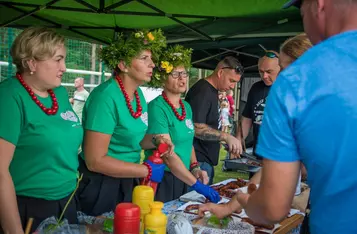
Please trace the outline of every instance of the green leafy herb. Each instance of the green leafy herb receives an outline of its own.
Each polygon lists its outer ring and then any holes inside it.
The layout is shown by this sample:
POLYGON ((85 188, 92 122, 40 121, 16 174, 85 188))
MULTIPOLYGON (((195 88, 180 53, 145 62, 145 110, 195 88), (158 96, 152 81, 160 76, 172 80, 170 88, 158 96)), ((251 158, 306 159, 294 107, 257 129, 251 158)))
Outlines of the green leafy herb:
POLYGON ((162 88, 163 84, 170 74, 174 68, 180 66, 184 66, 188 70, 191 66, 191 60, 192 48, 186 48, 180 45, 176 45, 171 47, 170 47, 162 53, 160 55, 158 62, 157 67, 154 71, 153 76, 151 80, 147 85, 154 88, 162 88))
POLYGON ((214 215, 212 215, 212 217, 211 215, 209 219, 208 217, 207 224, 209 225, 216 228, 227 228, 228 225, 231 220, 231 218, 230 217, 226 217, 221 219, 218 218, 214 215))
POLYGON ((132 60, 139 55, 142 51, 146 50, 150 50, 152 53, 153 59, 157 61, 162 49, 166 47, 166 39, 161 30, 161 28, 152 32, 145 30, 133 32, 126 38, 123 33, 119 33, 117 40, 113 42, 108 46, 104 48, 100 51, 99 56, 104 62, 108 66, 112 69, 116 69, 120 61, 124 61, 128 65, 130 65, 132 60))

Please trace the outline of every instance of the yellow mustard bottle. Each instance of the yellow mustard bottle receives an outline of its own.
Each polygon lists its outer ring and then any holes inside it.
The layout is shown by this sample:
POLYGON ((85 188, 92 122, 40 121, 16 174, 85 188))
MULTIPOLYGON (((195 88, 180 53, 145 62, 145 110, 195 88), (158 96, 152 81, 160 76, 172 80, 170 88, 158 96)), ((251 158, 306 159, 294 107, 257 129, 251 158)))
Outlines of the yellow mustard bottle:
POLYGON ((145 216, 144 221, 145 230, 145 234, 166 234, 167 217, 162 211, 162 209, 164 205, 162 202, 154 202, 150 204, 151 212, 145 216))
POLYGON ((140 234, 144 234, 144 218, 150 211, 150 204, 154 202, 154 192, 152 187, 151 186, 139 185, 134 188, 132 198, 132 203, 133 203, 139 206, 141 211, 140 224, 140 234))

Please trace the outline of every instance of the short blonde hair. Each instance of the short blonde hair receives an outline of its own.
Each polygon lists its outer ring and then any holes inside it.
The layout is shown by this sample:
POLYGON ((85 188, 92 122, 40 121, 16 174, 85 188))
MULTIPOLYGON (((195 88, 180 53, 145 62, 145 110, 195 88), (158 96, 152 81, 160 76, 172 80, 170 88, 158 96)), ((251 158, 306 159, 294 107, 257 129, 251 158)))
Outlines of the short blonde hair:
POLYGON ((281 45, 280 51, 287 55, 288 56, 294 61, 298 58, 305 52, 312 47, 312 44, 305 33, 303 33, 288 39, 281 45))
POLYGON ((224 107, 222 108, 227 107, 229 106, 228 102, 224 101, 222 101, 220 106, 221 108, 224 107))
POLYGON ((28 67, 26 61, 33 59, 38 60, 46 60, 54 56, 56 52, 57 47, 64 44, 65 38, 52 30, 42 27, 29 27, 20 33, 16 38, 11 48, 11 55, 13 59, 13 62, 16 66, 18 72, 23 73, 28 67))

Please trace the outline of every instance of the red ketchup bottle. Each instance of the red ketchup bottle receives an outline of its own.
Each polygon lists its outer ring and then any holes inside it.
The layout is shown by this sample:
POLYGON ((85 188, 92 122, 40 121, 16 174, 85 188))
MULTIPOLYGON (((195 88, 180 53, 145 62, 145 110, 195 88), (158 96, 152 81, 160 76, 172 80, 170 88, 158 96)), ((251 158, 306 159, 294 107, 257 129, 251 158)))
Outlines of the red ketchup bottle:
MULTIPOLYGON (((168 150, 168 145, 163 143, 158 145, 157 150, 154 150, 153 153, 148 159, 149 160, 153 163, 156 164, 163 164, 163 161, 160 156, 162 156, 160 155, 168 150)), ((156 193, 157 187, 157 183, 146 179, 147 178, 144 178, 141 183, 141 185, 151 186, 153 188, 154 192, 155 195, 156 193)))
POLYGON ((132 203, 121 203, 116 206, 114 217, 114 234, 138 234, 140 231, 140 207, 132 203))

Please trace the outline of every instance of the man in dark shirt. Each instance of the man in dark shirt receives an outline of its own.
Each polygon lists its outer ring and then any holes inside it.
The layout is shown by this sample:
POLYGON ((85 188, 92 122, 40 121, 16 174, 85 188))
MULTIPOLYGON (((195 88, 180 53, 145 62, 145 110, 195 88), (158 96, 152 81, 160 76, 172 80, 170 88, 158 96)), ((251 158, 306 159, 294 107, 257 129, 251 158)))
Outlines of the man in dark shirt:
POLYGON ((219 108, 218 91, 226 91, 235 87, 235 86, 240 80, 243 73, 243 67, 237 59, 233 57, 227 57, 218 63, 217 67, 211 75, 204 79, 199 80, 187 93, 186 100, 192 107, 195 130, 194 146, 197 159, 200 164, 201 169, 206 171, 210 179, 209 183, 212 184, 214 175, 214 170, 213 166, 217 165, 219 159, 220 141, 224 141, 228 146, 233 158, 238 157, 239 156, 238 151, 241 147, 238 139, 231 135, 218 130, 219 122, 219 108))
MULTIPOLYGON (((262 122, 266 100, 271 86, 275 80, 280 70, 278 53, 274 51, 267 51, 263 57, 259 59, 258 66, 260 75, 262 79, 261 81, 255 83, 251 88, 248 95, 248 99, 244 110, 242 114, 242 118, 241 122, 242 126, 242 134, 244 139, 248 136, 250 128, 253 127, 253 132, 254 142, 253 151, 255 155, 255 149, 257 142, 259 131, 260 126, 262 122)), ((241 134, 237 134, 240 141, 241 139, 241 134)), ((241 152, 241 148, 239 151, 241 152)))

